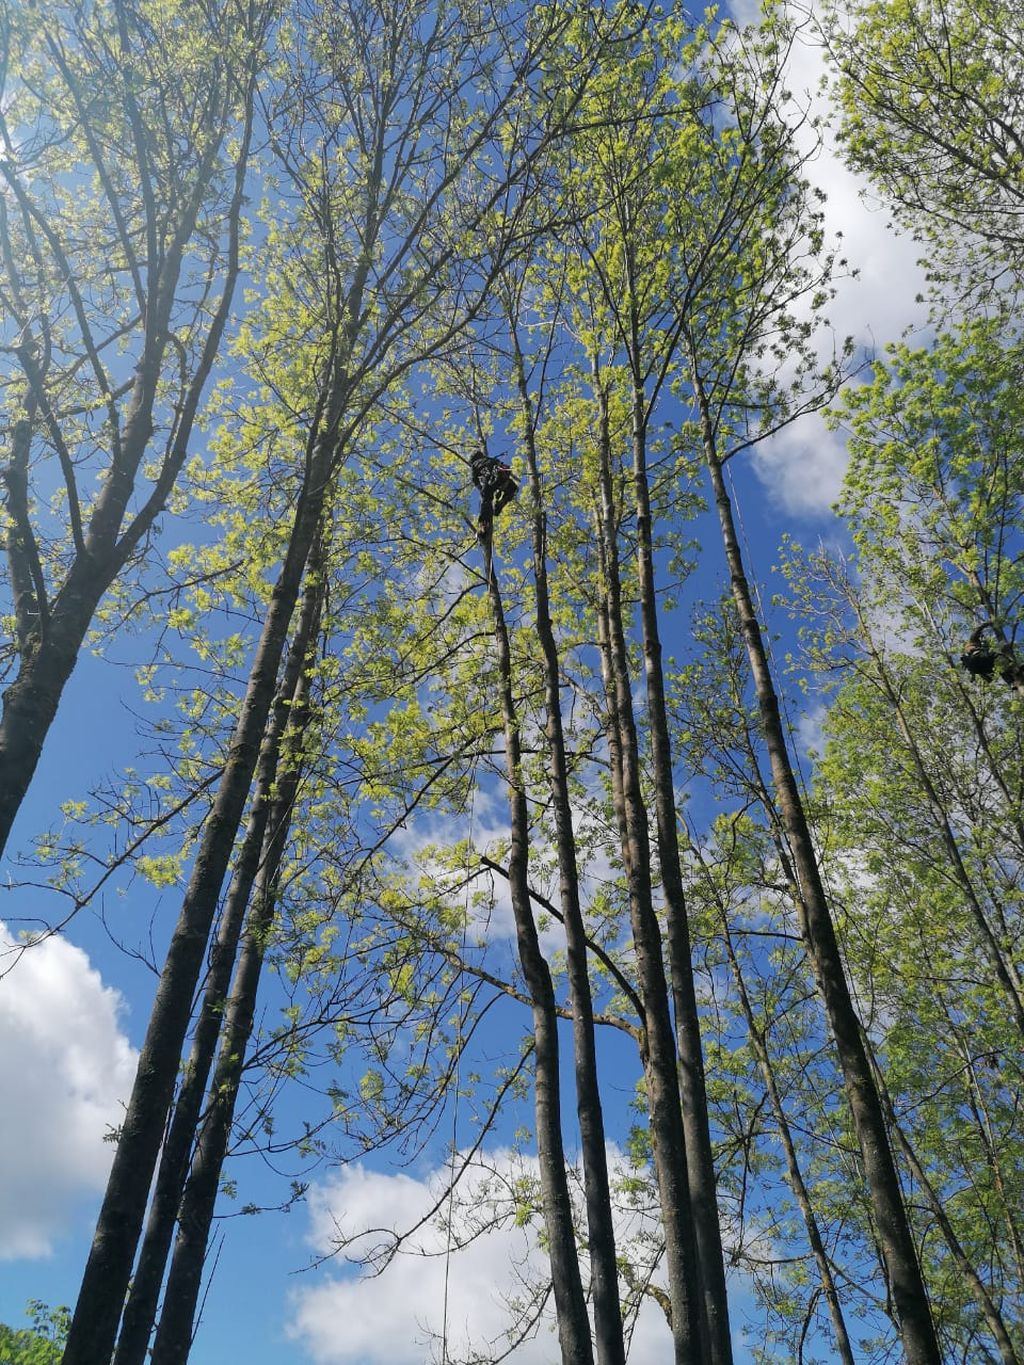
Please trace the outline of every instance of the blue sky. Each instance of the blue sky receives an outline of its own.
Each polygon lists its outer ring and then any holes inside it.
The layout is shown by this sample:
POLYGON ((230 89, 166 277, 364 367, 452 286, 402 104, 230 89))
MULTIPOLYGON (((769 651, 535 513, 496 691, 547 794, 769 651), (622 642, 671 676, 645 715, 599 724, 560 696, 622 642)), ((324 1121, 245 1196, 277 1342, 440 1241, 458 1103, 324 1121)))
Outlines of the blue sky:
MULTIPOLYGON (((153 972, 114 945, 96 909, 78 915, 63 936, 16 962, 0 984, 0 1071, 5 1099, 0 1112, 0 1321, 19 1324, 26 1299, 73 1304, 109 1159, 102 1132, 116 1122, 131 1079, 132 1050, 141 1042, 155 983, 153 972)), ((192 1362, 205 1365, 240 1357, 255 1365, 284 1361, 347 1365, 403 1365, 428 1358, 423 1335, 439 1328, 444 1257, 409 1258, 354 1294, 350 1276, 336 1262, 303 1271, 329 1244, 333 1216, 344 1208, 351 1228, 389 1213, 399 1222, 420 1210, 442 1162, 446 1129, 411 1168, 397 1171, 380 1158, 356 1167, 316 1171, 309 1201, 288 1213, 223 1219, 217 1227, 224 1239, 192 1362)), ((130 669, 84 654, 66 692, 12 842, 15 858, 30 856, 33 838, 52 823, 62 800, 85 796, 96 779, 134 762, 141 768, 137 689, 130 669)), ((812 168, 812 175, 829 194, 830 226, 844 232, 844 250, 863 278, 843 282, 832 316, 837 335, 854 334, 864 346, 881 345, 921 318, 913 300, 922 286, 914 245, 893 235, 882 212, 860 202, 859 187, 828 152, 812 168)), ((827 433, 818 419, 804 419, 740 473, 743 523, 759 574, 765 573, 784 529, 806 538, 835 531, 827 513, 843 469, 842 437, 827 433)), ((512 1264, 536 1254, 521 1233, 501 1233, 453 1264, 449 1319, 487 1337, 497 1331, 498 1310, 487 1286, 513 1288, 512 1264)), ((175 895, 135 882, 128 904, 111 904, 111 920, 145 943, 152 929, 157 960, 177 907, 175 895)), ((32 917, 53 923, 65 908, 53 893, 8 887, 0 881, 0 920, 19 930, 32 917)), ((287 1182, 253 1156, 235 1164, 239 1201, 278 1203, 287 1182)), ((633 1358, 641 1365, 664 1358, 664 1329, 652 1307, 639 1326, 633 1358)), ((797 47, 792 84, 798 92, 816 84, 817 56, 797 47)), ((700 571, 702 596, 713 597, 720 561, 713 541, 700 571)), ((504 1147, 514 1122, 510 1114, 489 1152, 494 1165, 510 1160, 504 1147)), ((630 1077, 623 1071, 623 1109, 610 1126, 611 1138, 624 1138, 630 1077)), ((744 1284, 735 1283, 734 1311, 738 1325, 749 1302, 744 1284)), ((545 1343, 516 1357, 527 1365, 551 1358, 545 1343)), ((427 1229, 421 1251, 436 1254, 438 1234, 427 1229)), ((26 868, 12 865, 11 878, 22 881, 26 868)))

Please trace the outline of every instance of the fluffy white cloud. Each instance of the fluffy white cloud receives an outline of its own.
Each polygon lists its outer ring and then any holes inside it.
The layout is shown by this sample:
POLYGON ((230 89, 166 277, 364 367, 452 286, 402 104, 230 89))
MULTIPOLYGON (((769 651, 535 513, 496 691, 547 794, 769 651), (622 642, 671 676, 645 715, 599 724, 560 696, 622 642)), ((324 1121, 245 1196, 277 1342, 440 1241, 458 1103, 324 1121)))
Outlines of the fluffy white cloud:
POLYGON ((119 994, 105 986, 84 952, 56 936, 24 949, 0 921, 0 1094, 3 1098, 0 1139, 0 1259, 48 1255, 54 1240, 69 1229, 77 1198, 102 1187, 112 1158, 112 1147, 102 1141, 104 1132, 119 1122, 135 1070, 136 1055, 118 1026, 119 994))
POLYGON ((827 514, 839 496, 848 461, 846 442, 842 434, 830 431, 819 414, 808 414, 793 426, 756 448, 753 455, 754 469, 773 501, 798 516, 813 518, 827 514))
MULTIPOLYGON (((420 1180, 405 1174, 381 1174, 355 1164, 319 1185, 310 1195, 311 1241, 318 1255, 329 1255, 336 1247, 339 1233, 349 1238, 363 1229, 371 1229, 349 1249, 353 1256, 388 1243, 387 1230, 405 1230, 426 1219, 381 1274, 370 1278, 353 1269, 317 1271, 317 1282, 295 1292, 290 1332, 319 1365, 418 1365, 438 1356, 444 1317, 447 1236, 440 1216, 426 1217, 444 1188, 446 1170, 431 1171, 420 1180)), ((546 1257, 537 1244, 537 1226, 518 1227, 514 1216, 516 1180, 534 1175, 536 1167, 504 1151, 490 1152, 485 1165, 469 1170, 460 1186, 455 1221, 460 1238, 472 1227, 483 1230, 465 1249, 452 1251, 448 1276, 448 1351, 453 1359, 464 1358, 474 1349, 486 1356, 501 1353, 517 1300, 527 1299, 530 1285, 545 1282, 546 1257)), ((647 1301, 636 1324, 630 1356, 633 1365, 660 1365, 672 1348, 665 1320, 657 1307, 647 1301)), ((523 1365, 546 1365, 557 1353, 549 1308, 534 1339, 516 1348, 515 1360, 523 1365)))
POLYGON ((822 703, 811 707, 800 715, 796 724, 796 733, 799 750, 805 756, 812 754, 820 757, 824 750, 825 744, 824 724, 828 714, 828 707, 822 703))

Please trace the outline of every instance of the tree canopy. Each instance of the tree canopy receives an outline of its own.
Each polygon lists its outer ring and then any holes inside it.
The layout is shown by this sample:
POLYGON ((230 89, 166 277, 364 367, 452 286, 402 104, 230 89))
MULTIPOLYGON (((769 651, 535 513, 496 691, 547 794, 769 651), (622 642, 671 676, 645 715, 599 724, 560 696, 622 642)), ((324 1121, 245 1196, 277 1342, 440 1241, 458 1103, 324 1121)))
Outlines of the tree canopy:
POLYGON ((72 1311, 31 1305, 32 1328, 0 1328, 0 1360, 181 1365, 219 1322, 241 1332, 248 1291, 216 1268, 249 1235, 267 1305, 285 1296, 270 1267, 287 1210, 309 1227, 315 1265, 280 1315, 312 1359, 641 1363, 1024 1361, 1024 1153, 1020 1128, 1024 824, 1020 248, 1021 20, 1003 0, 972 8, 912 0, 831 1, 812 28, 772 5, 756 16, 627 3, 440 4, 433 0, 74 0, 0 11, 0 425, 4 546, 0 838, 8 856, 0 1019, 27 1056, 62 1057, 84 1183, 101 1196, 72 1311), (840 335, 832 321, 858 263, 819 181, 840 154, 922 253, 926 293, 905 336, 840 335), (90 962, 133 1002, 134 1084, 113 1096, 51 982, 86 979, 90 962), (770 482, 775 461, 811 483, 831 441, 846 466, 839 500, 807 527, 770 482), (107 737, 65 729, 88 672, 107 737), (816 93, 796 81, 810 49, 826 74, 816 93), (364 1329, 377 1283, 403 1292, 364 1329), (49 766, 86 745, 87 777, 49 766), (426 1321, 413 1286, 435 1285, 426 1321))

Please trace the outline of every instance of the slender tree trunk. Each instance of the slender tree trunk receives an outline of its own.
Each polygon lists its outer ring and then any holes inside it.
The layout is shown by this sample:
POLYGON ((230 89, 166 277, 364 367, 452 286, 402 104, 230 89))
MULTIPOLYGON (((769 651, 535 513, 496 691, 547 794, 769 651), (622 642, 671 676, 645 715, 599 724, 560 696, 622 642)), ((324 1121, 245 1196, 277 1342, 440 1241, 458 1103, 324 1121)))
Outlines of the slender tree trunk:
POLYGON ((318 550, 313 548, 301 615, 292 643, 261 757, 246 833, 235 867, 210 964, 201 1013, 163 1147, 141 1251, 128 1296, 113 1365, 143 1365, 157 1311, 160 1289, 171 1245, 206 1086, 215 1055, 243 925, 257 877, 266 865, 266 832, 281 802, 273 796, 285 728, 296 725, 303 669, 318 626, 322 596, 318 550))
POLYGON ((991 1333, 1004 1365, 1020 1365, 1020 1358, 1014 1348, 1002 1316, 958 1238, 940 1197, 929 1180, 905 1131, 900 1122, 871 1048, 869 1040, 865 1037, 865 1043, 891 1132, 939 1228, 959 1272, 968 1286, 991 1333))
POLYGON ((686 1145, 688 1179, 711 1365, 731 1365, 732 1357, 725 1272, 717 1203, 717 1189, 710 1135, 703 1054, 694 980, 688 920, 680 866, 671 746, 665 697, 652 542, 652 521, 646 463, 646 437, 642 392, 635 390, 633 405, 634 478, 638 532, 638 568, 649 727, 654 778, 658 855, 664 893, 668 949, 680 1070, 681 1102, 686 1145))
POLYGON ((603 624, 607 631, 605 673, 609 686, 610 727, 617 740, 617 755, 613 754, 613 792, 620 804, 618 815, 625 845, 632 931, 644 1012, 645 1045, 643 1058, 651 1125, 651 1137, 666 1246, 666 1258, 676 1365, 690 1365, 707 1359, 707 1342, 690 1197, 685 1136, 682 1120, 678 1068, 658 922, 653 906, 649 833, 640 780, 639 754, 623 623, 611 462, 607 396, 598 383, 601 493, 599 535, 605 603, 603 624))
POLYGON ((198 981, 218 901, 251 786, 277 684, 280 665, 309 554, 316 537, 338 453, 341 425, 351 386, 349 369, 380 224, 378 210, 381 157, 378 153, 368 188, 364 245, 340 311, 343 322, 325 378, 323 400, 305 449, 305 468, 284 561, 270 600, 217 795, 207 820, 160 979, 127 1112, 114 1159, 67 1342, 63 1365, 103 1365, 111 1356, 124 1301, 198 981))
POLYGON ((296 748, 281 765, 264 836, 259 870, 242 948, 225 1014, 223 1037, 203 1123, 181 1205, 179 1226, 152 1357, 153 1365, 183 1365, 189 1355, 207 1248, 222 1169, 226 1158, 247 1049, 252 1030, 266 945, 275 915, 281 867, 301 776, 300 749, 308 722, 308 664, 310 648, 319 621, 323 585, 318 569, 313 569, 304 604, 302 628, 296 633, 288 665, 296 665, 295 686, 281 751, 292 745, 296 748))
MULTIPOLYGON (((250 69, 246 74, 243 128, 235 161, 234 187, 227 215, 228 240, 223 271, 223 287, 192 378, 178 410, 174 440, 152 489, 138 513, 124 527, 131 497, 153 433, 153 415, 163 356, 168 346, 170 315, 178 286, 185 245, 192 235, 228 129, 226 121, 205 155, 191 196, 185 204, 163 263, 150 262, 146 335, 129 402, 123 435, 113 453, 110 469, 98 495, 88 529, 77 536, 74 561, 51 607, 38 600, 35 627, 30 641, 19 641, 20 665, 16 677, 3 694, 0 715, 0 855, 4 851, 16 816, 35 772, 62 695, 102 597, 158 517, 187 457, 197 412, 227 324, 239 272, 240 226, 252 134, 259 48, 268 14, 253 12, 256 30, 250 69)), ((26 548, 36 546, 27 520, 18 527, 26 548)), ((44 588, 40 569, 34 589, 37 599, 44 588)), ((12 583, 18 578, 12 562, 12 583)))
POLYGON ((576 1248, 561 1129, 557 1021, 553 988, 548 966, 541 951, 530 901, 528 877, 529 843, 528 813, 521 759, 520 735, 514 701, 510 643, 493 557, 493 522, 481 531, 499 671, 511 822, 509 884, 516 926, 519 957, 532 1005, 535 1052, 535 1112, 542 1199, 561 1354, 563 1365, 591 1365, 593 1358, 589 1323, 576 1248))
POLYGON ((723 938, 752 1049, 762 1075, 783 1149, 789 1182, 799 1206, 808 1240, 817 1265, 822 1289, 827 1303, 835 1337, 836 1350, 843 1365, 856 1365, 855 1359, 831 1265, 818 1224, 810 1194, 804 1180, 789 1122, 776 1081, 773 1064, 764 1033, 757 1023, 734 946, 725 906, 720 899, 718 905, 721 921, 723 938))
POLYGON ((732 509, 716 448, 715 433, 692 342, 688 337, 691 370, 700 416, 703 445, 719 517, 732 591, 754 681, 777 800, 798 881, 808 947, 838 1053, 895 1310, 908 1365, 940 1365, 941 1358, 925 1285, 887 1134, 881 1102, 864 1047, 803 806, 791 764, 776 693, 735 530, 732 509))
POLYGON ((124 1301, 151 1182, 171 1100, 194 997, 220 893, 253 778, 277 682, 277 676, 306 561, 318 525, 334 453, 334 434, 342 405, 339 394, 334 412, 317 440, 299 502, 284 564, 274 589, 217 796, 207 821, 177 924, 170 943, 138 1065, 137 1074, 110 1175, 64 1355, 64 1365, 101 1365, 110 1358, 124 1301))
POLYGON ((577 1103, 586 1201, 597 1365, 624 1365, 625 1355, 603 1116, 598 1076, 596 1045, 585 926, 581 907, 561 707, 558 652, 551 620, 547 564, 546 524, 536 451, 534 415, 514 322, 511 327, 533 506, 533 547, 537 632, 541 647, 545 694, 549 776, 559 868, 561 908, 566 937, 567 971, 572 1011, 577 1103))

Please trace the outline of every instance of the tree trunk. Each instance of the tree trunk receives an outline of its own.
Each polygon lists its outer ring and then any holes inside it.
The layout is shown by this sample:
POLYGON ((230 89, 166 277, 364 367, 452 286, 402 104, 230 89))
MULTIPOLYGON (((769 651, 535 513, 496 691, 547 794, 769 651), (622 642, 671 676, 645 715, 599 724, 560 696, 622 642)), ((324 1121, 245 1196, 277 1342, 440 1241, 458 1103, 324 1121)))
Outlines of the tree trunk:
POLYGON ((654 779, 658 855, 665 901, 668 950, 680 1071, 680 1087, 691 1206, 711 1365, 733 1365, 725 1272, 717 1203, 717 1189, 710 1135, 701 1034, 694 981, 688 920, 680 864, 671 747, 665 698, 652 543, 652 521, 646 463, 646 437, 642 393, 635 390, 633 405, 634 477, 638 533, 638 565, 649 728, 654 779))
MULTIPOLYGON (((210 1231, 249 1040, 251 1036, 267 940, 275 915, 280 871, 301 776, 301 765, 297 751, 282 766, 265 829, 256 884, 241 954, 227 1006, 219 1058, 210 1090, 207 1109, 181 1205, 179 1226, 152 1357, 153 1365, 183 1365, 189 1354, 210 1231)), ((301 745, 308 719, 308 680, 305 669, 320 614, 323 584, 316 568, 304 602, 302 625, 293 642, 289 665, 297 666, 291 707, 285 706, 287 729, 282 746, 301 745)))
POLYGON ((287 550, 269 604, 216 799, 207 820, 157 990, 131 1096, 70 1329, 63 1365, 99 1365, 110 1358, 124 1301, 198 981, 218 901, 251 786, 277 684, 278 673, 306 564, 319 528, 331 478, 339 456, 340 430, 351 388, 350 366, 380 223, 378 209, 380 155, 373 166, 376 179, 369 182, 363 248, 340 310, 343 320, 325 376, 323 393, 304 453, 304 471, 287 550))
POLYGON ((553 988, 548 966, 541 952, 531 906, 528 879, 529 841, 528 813, 521 761, 520 736, 514 701, 510 644, 493 557, 493 522, 481 532, 499 670, 511 823, 509 882, 521 966, 532 1003, 535 1050, 535 1112, 542 1199, 561 1354, 563 1365, 591 1365, 593 1357, 589 1324, 578 1259, 561 1132, 557 1021, 553 988))
POLYGON ((700 417, 703 445, 719 517, 733 596, 754 682, 775 791, 798 882, 808 948, 839 1057, 892 1296, 908 1365, 940 1365, 941 1359, 927 1293, 886 1130, 883 1111, 863 1043, 802 802, 791 765, 777 697, 736 534, 731 505, 716 447, 714 430, 691 339, 689 357, 700 417))
POLYGON ((163 1147, 143 1243, 128 1295, 113 1365, 143 1365, 156 1316, 161 1286, 188 1171, 189 1159, 221 1027, 244 920, 256 880, 266 864, 265 839, 268 825, 280 818, 281 801, 273 795, 283 735, 290 724, 294 728, 302 674, 319 621, 323 587, 316 571, 320 555, 314 546, 299 624, 294 635, 261 757, 246 833, 233 875, 209 969, 201 1013, 163 1147))
POLYGON ((775 1077, 774 1069, 764 1033, 757 1025, 741 968, 735 952, 725 905, 719 900, 723 938, 752 1049, 762 1075, 783 1149, 789 1182, 799 1206, 808 1240, 817 1265, 822 1289, 827 1303, 835 1337, 836 1350, 843 1365, 856 1365, 830 1261, 821 1235, 810 1194, 803 1178, 792 1133, 775 1077))
POLYGON ((274 589, 217 796, 207 821, 158 987, 132 1093, 116 1152, 65 1350, 64 1365, 102 1365, 112 1351, 191 1012, 192 1004, 220 893, 249 792, 277 682, 277 675, 306 560, 319 522, 332 461, 334 434, 341 405, 339 396, 333 416, 319 436, 300 498, 285 561, 274 589))
POLYGON ((644 1013, 645 1046, 643 1059, 650 1116, 652 1148, 663 1222, 676 1365, 690 1365, 707 1359, 707 1345, 688 1180, 686 1144, 681 1114, 678 1067, 658 921, 653 908, 649 835, 640 782, 638 742, 634 717, 622 614, 615 506, 612 488, 607 396, 598 384, 601 503, 598 538, 602 561, 606 661, 601 664, 609 684, 610 729, 617 738, 618 783, 613 762, 613 791, 619 802, 618 818, 625 846, 632 932, 644 1013))
POLYGON ((577 1102, 587 1213, 597 1365, 624 1365, 625 1355, 603 1116, 598 1076, 596 1046, 585 926, 581 907, 561 707, 558 652, 551 620, 547 565, 546 525, 536 452, 534 415, 514 323, 512 335, 532 498, 534 574, 537 632, 541 647, 545 697, 549 776, 559 868, 560 900, 566 939, 567 971, 572 1012, 577 1102))

